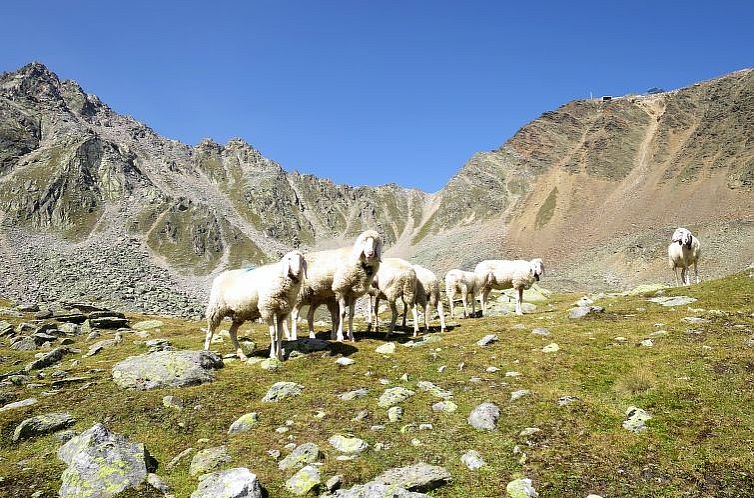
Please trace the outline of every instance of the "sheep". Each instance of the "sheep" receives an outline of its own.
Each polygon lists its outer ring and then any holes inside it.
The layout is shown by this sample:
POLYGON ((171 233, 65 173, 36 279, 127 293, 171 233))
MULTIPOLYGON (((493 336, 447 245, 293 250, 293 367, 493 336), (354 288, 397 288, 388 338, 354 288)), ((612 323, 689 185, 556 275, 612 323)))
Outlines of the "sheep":
POLYGON ((372 282, 372 288, 368 294, 369 303, 368 310, 370 327, 373 314, 376 332, 379 328, 379 321, 378 312, 380 299, 386 299, 390 306, 392 314, 390 327, 386 337, 389 337, 394 331, 398 315, 397 306, 397 300, 402 299, 406 309, 413 309, 414 327, 414 337, 418 336, 418 328, 417 311, 415 305, 415 299, 417 284, 417 276, 416 272, 410 263, 400 258, 385 258, 380 265, 379 269, 372 282), (374 312, 372 312, 371 299, 373 295, 375 299, 374 312))
MULTIPOLYGON (((416 273, 417 279, 417 288, 415 300, 415 306, 421 306, 423 309, 425 331, 429 332, 429 308, 430 304, 436 308, 441 324, 441 333, 446 330, 443 305, 438 277, 430 270, 419 265, 413 264, 412 266, 416 273)), ((404 328, 405 324, 406 313, 404 313, 404 328)))
POLYGON ((456 292, 460 292, 463 305, 463 317, 468 318, 467 307, 467 297, 470 293, 472 297, 472 314, 476 315, 476 296, 481 292, 491 275, 487 276, 454 268, 445 274, 445 284, 446 294, 449 301, 451 318, 455 318, 454 311, 454 300, 456 292))
MULTIPOLYGON (((324 304, 333 299, 338 302, 338 323, 333 325, 332 338, 340 341, 344 340, 343 332, 346 310, 350 311, 348 329, 348 338, 354 342, 353 329, 354 311, 356 300, 368 291, 380 265, 382 248, 382 240, 377 231, 367 230, 358 236, 352 247, 308 253, 305 255, 309 268, 309 276, 301 289, 293 311, 292 337, 297 338, 297 319, 303 306, 310 305, 309 317, 313 317, 313 309, 320 304, 324 304)), ((314 338, 313 320, 309 319, 309 336, 314 338)))
POLYGON ((307 261, 300 251, 290 251, 280 261, 257 268, 226 271, 215 278, 212 285, 206 316, 208 325, 203 349, 208 350, 215 330, 224 317, 230 317, 232 321, 229 333, 237 354, 241 360, 247 359, 237 339, 237 330, 245 321, 260 318, 268 324, 271 342, 270 358, 282 359, 282 333, 284 325, 307 274, 307 261))
POLYGON ((492 289, 500 290, 511 288, 517 290, 515 312, 519 315, 523 314, 522 309, 523 291, 530 288, 535 281, 539 281, 544 272, 543 259, 535 258, 530 261, 518 260, 486 260, 477 264, 474 272, 481 276, 492 276, 482 290, 482 303, 483 313, 486 312, 486 306, 489 294, 492 289))
POLYGON ((677 228, 673 234, 671 239, 671 243, 668 247, 668 259, 669 267, 675 272, 676 286, 678 286, 678 279, 677 268, 681 267, 681 279, 684 285, 690 285, 691 282, 689 269, 691 264, 693 264, 697 285, 700 281, 698 271, 698 263, 701 253, 701 245, 699 239, 692 235, 690 231, 684 228, 677 228))

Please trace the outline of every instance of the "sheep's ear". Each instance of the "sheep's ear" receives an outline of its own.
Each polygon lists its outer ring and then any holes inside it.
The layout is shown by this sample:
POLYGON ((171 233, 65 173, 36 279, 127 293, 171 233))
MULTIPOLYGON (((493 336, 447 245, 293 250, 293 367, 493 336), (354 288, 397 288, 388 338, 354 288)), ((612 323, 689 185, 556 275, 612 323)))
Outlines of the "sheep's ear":
POLYGON ((352 249, 352 257, 356 259, 361 259, 364 255, 365 239, 360 236, 357 240, 352 249))
POLYGON ((382 257, 382 243, 381 239, 375 239, 375 252, 377 259, 381 261, 382 257))
POLYGON ((287 278, 287 277, 291 275, 291 261, 289 256, 285 256, 283 259, 283 277, 287 278))
POLYGON ((301 257, 301 264, 305 280, 306 279, 308 278, 308 268, 306 259, 303 257, 301 257))

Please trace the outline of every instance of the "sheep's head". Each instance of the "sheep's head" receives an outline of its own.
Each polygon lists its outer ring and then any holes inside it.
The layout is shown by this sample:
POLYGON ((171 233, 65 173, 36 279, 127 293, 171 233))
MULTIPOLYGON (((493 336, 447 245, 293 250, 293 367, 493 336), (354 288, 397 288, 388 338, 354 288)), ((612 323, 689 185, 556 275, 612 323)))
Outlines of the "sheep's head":
POLYGON ((382 245, 382 241, 379 233, 373 230, 367 230, 359 235, 353 246, 352 255, 355 259, 359 259, 362 263, 371 265, 377 263, 381 260, 382 245))
POLYGON ((544 274, 544 264, 542 258, 536 258, 530 261, 530 270, 536 281, 539 281, 541 276, 544 274))
POLYGON ((690 249, 692 244, 693 238, 692 234, 688 229, 682 228, 677 228, 673 234, 672 239, 672 243, 677 243, 682 246, 684 245, 690 249))
POLYGON ((299 251, 293 250, 284 255, 282 259, 284 276, 291 279, 295 282, 307 277, 307 264, 303 254, 299 251))

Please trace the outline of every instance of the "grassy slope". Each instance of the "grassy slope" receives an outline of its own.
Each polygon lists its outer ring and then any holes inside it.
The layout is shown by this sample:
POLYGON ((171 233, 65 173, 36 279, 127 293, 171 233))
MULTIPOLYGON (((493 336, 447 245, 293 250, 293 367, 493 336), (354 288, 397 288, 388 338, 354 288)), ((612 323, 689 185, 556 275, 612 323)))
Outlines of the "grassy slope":
MULTIPOLYGON (((416 348, 398 347, 398 353, 390 358, 373 352, 384 341, 375 335, 338 347, 357 361, 354 365, 338 368, 333 358, 320 353, 287 362, 280 372, 265 372, 258 367, 232 362, 219 372, 217 382, 197 387, 139 392, 118 390, 108 377, 113 362, 146 349, 129 341, 71 367, 68 359, 61 365, 72 374, 93 376, 96 382, 85 391, 75 384, 50 397, 41 397, 38 389, 14 388, 19 398, 36 395, 40 404, 0 415, 0 496, 25 496, 38 488, 55 497, 63 465, 53 457, 58 445, 53 435, 17 445, 11 442, 12 429, 24 418, 49 411, 69 410, 78 418, 77 431, 100 421, 146 446, 162 465, 158 472, 175 487, 177 497, 189 496, 198 481, 188 475, 188 458, 170 473, 163 466, 183 449, 229 444, 234 466, 248 466, 275 497, 289 495, 281 488, 291 472, 282 473, 266 452, 290 442, 317 442, 326 454, 322 473, 325 478, 340 472, 348 485, 367 481, 387 468, 424 461, 448 467, 455 483, 432 492, 435 497, 499 497, 510 478, 530 476, 541 497, 601 495, 608 497, 754 496, 754 459, 751 448, 754 419, 754 359, 744 344, 751 333, 754 280, 742 274, 685 289, 669 291, 671 295, 687 294, 700 299, 692 307, 725 312, 721 314, 666 308, 647 302, 643 296, 601 300, 607 312, 595 318, 569 320, 566 311, 578 296, 558 296, 533 315, 463 320, 437 343, 416 348), (338 462, 326 439, 338 432, 350 432, 373 444, 381 441, 388 447, 379 453, 371 450, 355 461, 338 462), (387 423, 386 411, 376 405, 383 388, 380 377, 418 391, 404 406, 406 413, 400 424, 387 423), (484 401, 493 401, 503 409, 497 433, 475 431, 465 422, 470 409, 484 401), (415 388, 417 380, 428 380, 453 391, 459 410, 453 414, 434 414, 430 407, 436 400, 415 388), (295 381, 307 386, 304 395, 275 405, 260 403, 266 390, 277 380, 295 381), (637 435, 620 428, 627 406, 638 405, 653 415, 648 433, 637 435), (225 431, 237 417, 252 410, 260 413, 260 425, 247 434, 229 438, 225 431), (489 465, 476 472, 467 471, 458 458, 468 449, 477 449, 489 465), (370 396, 349 402, 340 401, 335 394, 359 387, 368 387, 370 396), (161 398, 168 394, 180 396, 187 402, 182 412, 163 407, 161 398), (636 345, 652 332, 661 329, 670 332, 650 349, 636 345), (433 430, 401 434, 400 426, 412 422, 432 422, 433 430), (501 340, 486 349, 474 345, 478 338, 495 332, 501 340), (584 401, 561 407, 555 402, 561 395, 577 395, 584 401), (681 321, 684 316, 705 316, 711 322, 694 326, 681 321), (530 389, 533 395, 510 403, 511 390, 530 389), (517 437, 524 427, 539 427, 541 432, 527 439, 517 437), (551 337, 532 336, 531 329, 543 326, 551 330, 551 337), (524 464, 511 451, 519 443, 528 455, 524 464), (360 410, 368 410, 372 416, 359 423, 350 420, 360 410), (562 350, 547 355, 540 348, 556 341, 562 350), (279 434, 274 431, 288 420, 295 422, 288 433, 279 434), (370 425, 386 422, 385 432, 370 432, 370 425), (508 369, 523 373, 519 378, 505 378, 508 369), (322 421, 312 417, 318 409, 328 413, 322 421), (614 342, 616 335, 629 339, 624 346, 614 342), (500 372, 485 373, 487 366, 499 366, 500 372), (421 440, 421 447, 410 446, 412 437, 421 440), (700 335, 688 334, 688 329, 704 329, 700 335), (440 365, 449 365, 445 373, 437 373, 440 365), (483 379, 478 384, 468 381, 475 376, 483 379), (398 380, 406 372, 410 382, 398 380)), ((200 323, 164 319, 167 325, 159 336, 169 337, 178 348, 200 348, 200 323)), ((15 361, 27 362, 33 354, 10 351, 3 340, 0 371, 13 370, 15 361)), ((265 345, 263 329, 255 324, 253 338, 265 345)), ((137 491, 132 496, 158 496, 150 491, 137 491)), ((221 352, 230 352, 229 344, 221 344, 221 352)))

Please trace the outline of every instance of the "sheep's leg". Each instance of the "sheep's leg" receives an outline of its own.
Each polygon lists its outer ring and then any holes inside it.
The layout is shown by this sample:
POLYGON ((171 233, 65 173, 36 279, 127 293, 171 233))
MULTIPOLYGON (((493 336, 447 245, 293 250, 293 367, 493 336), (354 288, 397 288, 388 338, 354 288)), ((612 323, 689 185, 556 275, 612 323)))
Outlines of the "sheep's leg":
POLYGON ((438 299, 436 306, 440 318, 441 328, 441 332, 445 332, 446 328, 444 313, 443 304, 441 299, 438 299))
POLYGON ((380 300, 379 295, 375 297, 375 311, 374 316, 375 328, 375 332, 379 332, 379 302, 380 300))
POLYGON ((351 342, 355 342, 355 337, 353 331, 353 324, 355 313, 356 298, 351 298, 349 301, 349 321, 348 336, 351 342))
POLYGON ((287 340, 297 340, 298 319, 299 321, 301 306, 297 304, 292 308, 292 334, 287 336, 287 340))
POLYGON ((274 322, 274 315, 267 320, 269 332, 270 340, 270 351, 269 358, 276 358, 277 356, 276 350, 277 346, 277 341, 275 336, 276 334, 276 328, 274 322))
POLYGON ((287 316, 283 318, 282 323, 282 328, 284 335, 281 335, 281 341, 283 336, 287 339, 285 340, 291 340, 291 333, 288 324, 288 318, 287 316))
POLYGON ((472 315, 470 316, 475 317, 476 315, 476 294, 472 292, 471 294, 472 302, 472 315))
POLYGON ((367 332, 371 331, 372 325, 372 320, 373 322, 372 315, 373 311, 372 306, 372 297, 370 294, 366 294, 367 302, 367 332))
POLYGON ((679 282, 678 277, 677 267, 674 266, 673 268, 675 277, 675 287, 677 287, 679 286, 679 282))
POLYGON ((237 333, 238 329, 243 322, 241 321, 233 321, 233 322, 229 330, 229 334, 231 339, 237 355, 240 360, 245 361, 247 358, 242 349, 240 345, 237 337, 237 333))
POLYGON ((282 361, 284 358, 284 352, 282 348, 282 338, 283 328, 287 320, 287 316, 283 316, 281 321, 281 316, 277 316, 277 328, 276 341, 277 345, 276 354, 277 359, 282 361))
MULTIPOLYGON (((403 304, 403 312, 402 327, 406 329, 407 321, 408 308, 406 305, 405 299, 401 296, 401 300, 403 304)), ((414 315, 415 319, 416 315, 414 315)))
POLYGON ((336 340, 342 342, 344 339, 343 330, 343 326, 345 321, 347 309, 347 305, 345 297, 338 298, 339 314, 339 320, 337 325, 336 340))
POLYGON ((468 293, 466 287, 462 287, 461 291, 461 295, 464 312, 463 313, 463 317, 466 318, 468 317, 467 308, 467 301, 468 293))
POLYGON ((331 334, 331 338, 334 339, 335 337, 335 332, 337 328, 339 321, 338 314, 339 310, 338 303, 334 301, 329 301, 326 305, 331 316, 332 330, 331 334))
POLYGON ((204 346, 205 351, 209 350, 209 347, 215 330, 219 324, 221 320, 216 319, 213 315, 207 319, 207 329, 205 337, 204 346))
POLYGON ((446 289, 446 294, 448 298, 450 310, 450 315, 451 319, 455 319, 454 310, 454 303, 455 291, 453 290, 446 289))
MULTIPOLYGON (((416 337, 418 336, 419 327, 418 325, 417 308, 415 304, 412 308, 413 318, 413 324, 414 332, 413 336, 416 337)), ((425 315, 425 321, 426 319, 426 313, 425 315)))
POLYGON ((486 315, 486 307, 491 289, 486 287, 482 290, 481 294, 482 310, 483 315, 486 315))
POLYGON ((696 260, 694 263, 694 269, 696 281, 697 284, 701 283, 700 282, 698 271, 698 268, 696 260))
MULTIPOLYGON (((429 334, 429 317, 428 319, 429 314, 430 304, 428 300, 424 306, 424 320, 425 332, 429 334)), ((416 306, 415 304, 414 311, 415 317, 416 315, 416 306)))
POLYGON ((523 315, 522 306, 523 294, 524 290, 522 287, 517 289, 516 312, 517 315, 523 315))
POLYGON ((309 334, 310 339, 316 337, 314 330, 314 314, 316 310, 316 306, 310 303, 307 313, 307 319, 309 334))
POLYGON ((390 301, 389 303, 391 311, 391 321, 388 333, 387 333, 386 337, 390 337, 394 331, 395 326, 397 321, 398 314, 396 301, 390 301))

